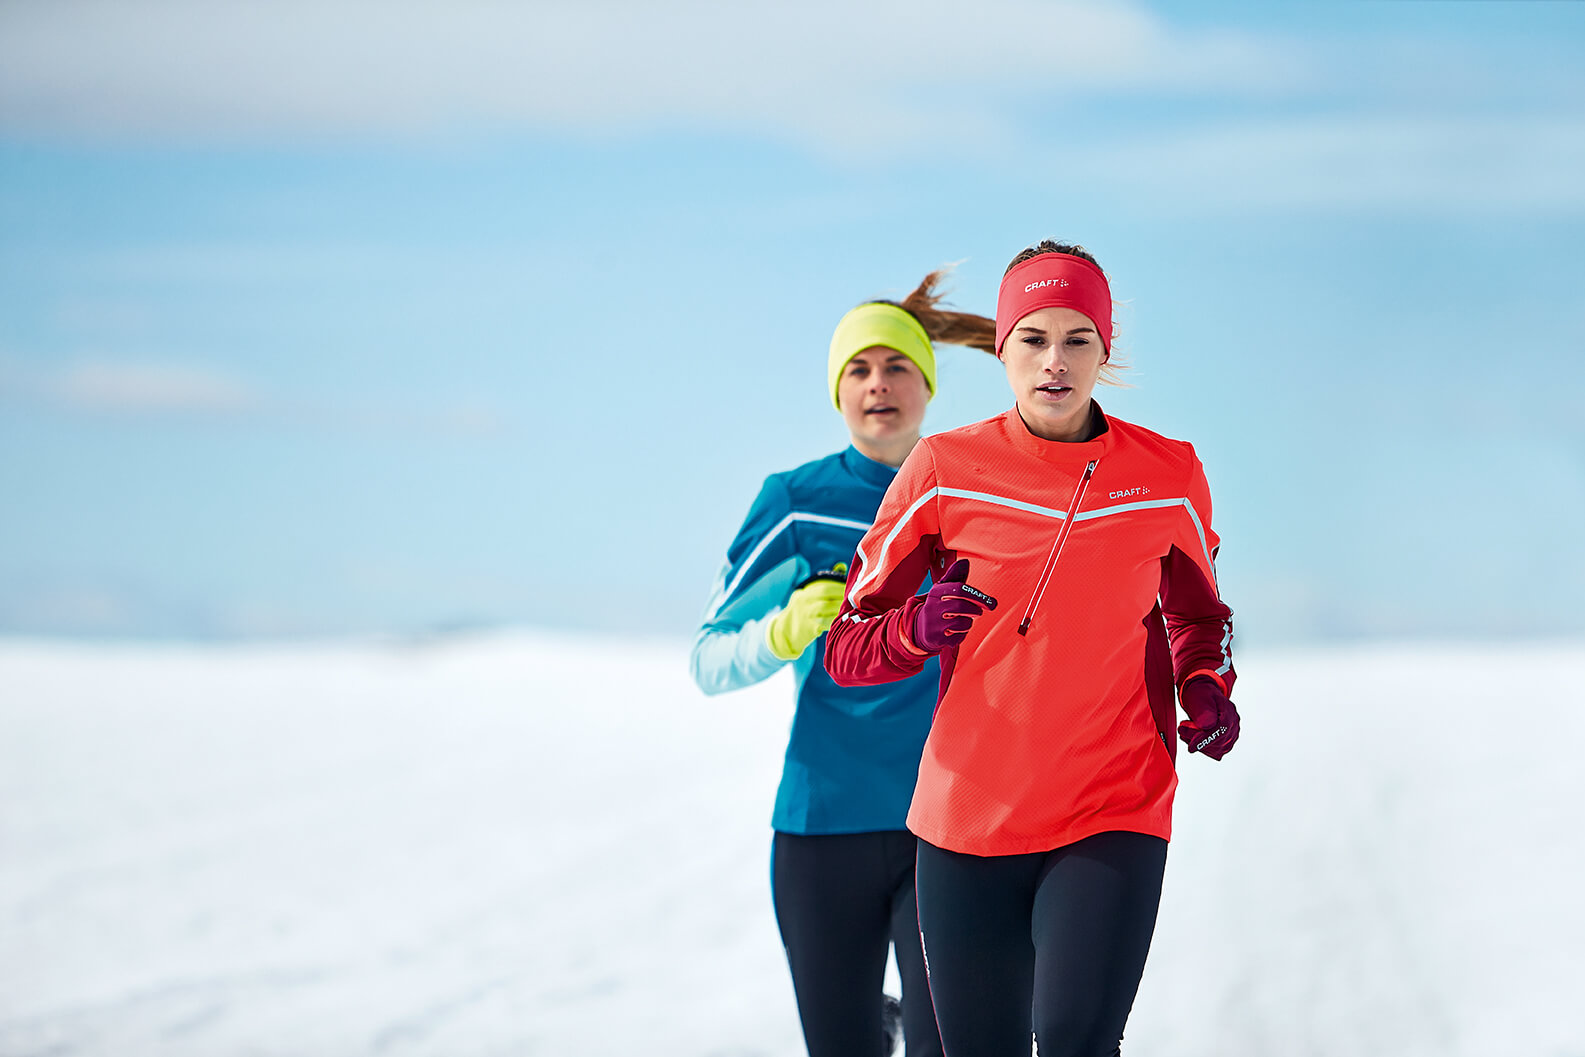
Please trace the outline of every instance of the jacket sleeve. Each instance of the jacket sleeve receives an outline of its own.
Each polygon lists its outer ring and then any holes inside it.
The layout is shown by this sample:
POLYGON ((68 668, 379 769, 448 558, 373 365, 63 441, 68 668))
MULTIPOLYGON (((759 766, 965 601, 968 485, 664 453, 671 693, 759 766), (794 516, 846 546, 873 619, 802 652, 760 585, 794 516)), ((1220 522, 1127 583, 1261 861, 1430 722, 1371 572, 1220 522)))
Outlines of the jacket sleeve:
POLYGON ((1175 684, 1179 687, 1194 675, 1207 675, 1215 679, 1229 695, 1236 677, 1231 658, 1232 610, 1220 599, 1214 563, 1219 550, 1219 539, 1212 528, 1210 491, 1199 458, 1192 457, 1184 504, 1173 543, 1162 562, 1160 597, 1171 646, 1175 684))
POLYGON ((917 673, 931 656, 917 649, 906 635, 922 598, 915 595, 927 575, 938 563, 940 534, 935 467, 927 440, 919 442, 909 456, 883 498, 872 527, 860 543, 850 570, 842 609, 827 635, 823 661, 834 682, 841 686, 868 685, 901 679, 917 673))
POLYGON ((790 498, 783 483, 775 476, 767 479, 732 544, 714 586, 690 654, 690 671, 697 686, 707 694, 718 694, 763 681, 787 663, 773 655, 766 640, 766 625, 781 611, 794 586, 810 572, 807 560, 797 553, 790 498))

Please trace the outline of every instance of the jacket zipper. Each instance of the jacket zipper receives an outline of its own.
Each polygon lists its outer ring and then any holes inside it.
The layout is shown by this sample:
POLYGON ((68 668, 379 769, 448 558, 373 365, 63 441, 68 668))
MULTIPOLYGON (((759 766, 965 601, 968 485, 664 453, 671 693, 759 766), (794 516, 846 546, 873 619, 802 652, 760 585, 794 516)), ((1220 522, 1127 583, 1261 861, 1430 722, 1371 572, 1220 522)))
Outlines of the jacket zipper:
POLYGON ((1035 590, 1019 626, 1018 633, 1022 636, 1026 634, 1031 622, 1033 614, 1041 599, 1073 525, 1082 499, 1099 461, 1098 457, 1089 462, 1079 480, 1060 529, 1035 590))

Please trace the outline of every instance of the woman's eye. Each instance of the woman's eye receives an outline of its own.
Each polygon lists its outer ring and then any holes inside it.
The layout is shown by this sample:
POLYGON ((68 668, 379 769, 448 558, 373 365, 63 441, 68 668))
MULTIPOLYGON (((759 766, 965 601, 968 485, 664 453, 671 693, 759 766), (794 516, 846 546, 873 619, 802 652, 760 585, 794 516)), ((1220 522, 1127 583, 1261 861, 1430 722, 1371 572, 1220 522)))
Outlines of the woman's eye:
POLYGON ((1069 338, 1068 344, 1077 346, 1081 346, 1089 344, 1089 339, 1082 337, 1069 338))
POLYGON ((1023 341, 1026 345, 1035 346, 1039 346, 1044 344, 1044 339, 1037 336, 1030 336, 1023 339, 1023 341))

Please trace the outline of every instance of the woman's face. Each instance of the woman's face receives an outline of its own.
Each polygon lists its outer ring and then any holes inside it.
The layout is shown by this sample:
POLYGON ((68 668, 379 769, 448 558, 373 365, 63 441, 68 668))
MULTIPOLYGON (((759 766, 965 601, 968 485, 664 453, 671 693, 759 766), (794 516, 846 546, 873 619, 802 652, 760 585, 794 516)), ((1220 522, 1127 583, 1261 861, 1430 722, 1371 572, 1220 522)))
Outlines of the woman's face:
POLYGON ((1022 419, 1034 434, 1048 440, 1071 441, 1086 439, 1089 427, 1091 395, 1108 355, 1090 318, 1073 308, 1051 307, 1037 310, 1020 319, 999 352, 1022 419))
POLYGON ((877 447, 895 439, 916 436, 922 423, 930 392, 923 375, 913 361, 898 351, 884 346, 873 346, 858 353, 844 368, 838 383, 838 397, 841 413, 854 439, 877 447))

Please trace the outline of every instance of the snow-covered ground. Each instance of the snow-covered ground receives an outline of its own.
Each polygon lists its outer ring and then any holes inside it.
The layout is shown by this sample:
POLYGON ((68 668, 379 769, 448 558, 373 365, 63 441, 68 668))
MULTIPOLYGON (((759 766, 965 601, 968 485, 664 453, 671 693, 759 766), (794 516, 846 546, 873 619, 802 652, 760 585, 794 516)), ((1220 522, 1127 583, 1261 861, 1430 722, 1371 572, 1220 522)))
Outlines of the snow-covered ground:
MULTIPOLYGON (((521 634, 433 644, 220 648, 0 644, 0 1056, 533 1055, 794 1056, 802 1051, 767 892, 768 818, 790 706, 787 680, 708 700, 690 685, 682 646, 521 634)), ((1317 650, 1240 658, 1244 740, 1223 764, 1186 757, 1161 922, 1125 1049, 1135 1057, 1585 1056, 1585 901, 1578 896, 1585 870, 1585 646, 1317 650)))

